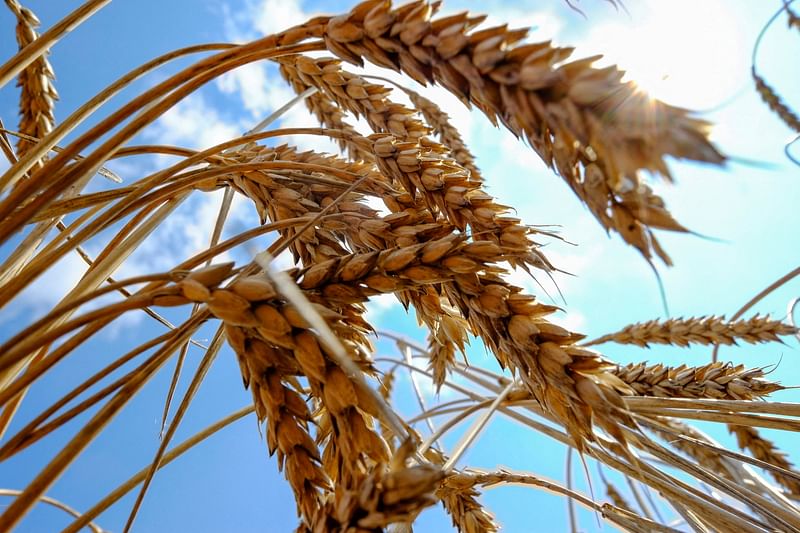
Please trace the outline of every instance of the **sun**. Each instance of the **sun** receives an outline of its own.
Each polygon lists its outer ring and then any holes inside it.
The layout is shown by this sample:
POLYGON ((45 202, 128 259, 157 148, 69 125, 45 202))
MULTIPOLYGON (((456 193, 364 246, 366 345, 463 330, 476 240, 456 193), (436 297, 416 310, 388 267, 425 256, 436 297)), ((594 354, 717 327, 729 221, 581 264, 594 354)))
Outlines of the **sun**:
POLYGON ((621 14, 611 23, 594 25, 586 42, 591 42, 592 49, 604 52, 604 64, 616 64, 626 72, 626 78, 654 97, 672 104, 695 109, 708 109, 720 104, 733 95, 744 83, 747 75, 746 50, 738 28, 742 26, 740 15, 734 12, 733 7, 719 0, 706 0, 699 2, 688 0, 672 0, 668 2, 659 1, 628 6, 632 12, 630 17, 621 14))

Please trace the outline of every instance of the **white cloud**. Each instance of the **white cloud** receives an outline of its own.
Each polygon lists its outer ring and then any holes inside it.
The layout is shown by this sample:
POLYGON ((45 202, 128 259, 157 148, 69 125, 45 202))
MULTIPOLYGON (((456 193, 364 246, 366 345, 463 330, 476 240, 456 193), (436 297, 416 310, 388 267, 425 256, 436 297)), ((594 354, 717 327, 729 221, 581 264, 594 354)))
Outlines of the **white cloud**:
POLYGON ((292 26, 302 23, 311 18, 312 14, 305 12, 297 0, 263 0, 256 6, 255 15, 252 22, 255 29, 263 35, 268 35, 280 32, 292 26))
POLYGON ((254 39, 262 36, 274 34, 306 21, 316 14, 305 11, 298 0, 247 0, 243 8, 232 11, 229 6, 223 6, 222 11, 226 35, 229 39, 240 42, 254 39))
POLYGON ((535 8, 531 9, 526 9, 522 6, 504 2, 499 2, 487 8, 480 9, 490 14, 480 28, 485 28, 508 24, 511 29, 524 28, 530 28, 527 40, 537 42, 553 39, 561 33, 564 21, 552 12, 546 9, 535 8))
POLYGON ((388 311, 400 305, 399 302, 393 294, 381 294, 373 297, 366 303, 366 312, 364 316, 365 320, 379 330, 382 329, 382 325, 381 321, 388 311))
POLYGON ((201 94, 195 93, 180 102, 161 116, 144 135, 165 144, 175 144, 192 148, 207 148, 233 138, 238 137, 241 133, 241 126, 222 118, 214 107, 208 105, 201 94))
POLYGON ((217 80, 217 86, 223 93, 235 95, 239 97, 244 108, 260 120, 268 112, 279 108, 294 97, 294 93, 275 71, 272 76, 268 76, 266 64, 262 63, 250 63, 224 75, 217 80))
MULTIPOLYGON (((68 254, 49 268, 45 272, 14 299, 12 305, 8 306, 0 316, 0 322, 8 321, 22 313, 39 316, 50 310, 75 286, 88 268, 85 262, 75 254, 68 254)), ((25 322, 29 321, 26 315, 25 322)))
MULTIPOLYGON (((208 247, 217 218, 223 194, 223 190, 194 195, 172 213, 139 247, 122 266, 121 271, 126 277, 148 272, 168 271, 181 262, 204 250, 208 247)), ((252 209, 245 198, 237 194, 234 199, 226 226, 250 217, 252 209)), ((230 255, 226 252, 216 257, 213 262, 222 262, 230 260, 230 255)))

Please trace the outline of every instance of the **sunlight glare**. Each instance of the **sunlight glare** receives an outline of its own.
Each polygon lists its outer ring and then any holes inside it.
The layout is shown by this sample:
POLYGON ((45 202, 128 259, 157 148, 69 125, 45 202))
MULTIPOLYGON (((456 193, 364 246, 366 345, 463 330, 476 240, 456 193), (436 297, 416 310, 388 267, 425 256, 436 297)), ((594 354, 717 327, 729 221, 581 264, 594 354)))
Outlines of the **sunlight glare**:
POLYGON ((620 16, 616 21, 606 24, 599 24, 593 28, 587 41, 591 42, 593 52, 599 47, 605 56, 602 64, 616 64, 627 73, 625 80, 631 80, 652 96, 674 105, 699 109, 711 108, 722 103, 736 93, 745 82, 748 70, 747 51, 739 31, 742 23, 725 2, 718 0, 705 0, 701 2, 690 0, 673 0, 668 2, 658 1, 629 6, 631 18, 620 16), (738 76, 730 76, 729 72, 739 72, 738 76))

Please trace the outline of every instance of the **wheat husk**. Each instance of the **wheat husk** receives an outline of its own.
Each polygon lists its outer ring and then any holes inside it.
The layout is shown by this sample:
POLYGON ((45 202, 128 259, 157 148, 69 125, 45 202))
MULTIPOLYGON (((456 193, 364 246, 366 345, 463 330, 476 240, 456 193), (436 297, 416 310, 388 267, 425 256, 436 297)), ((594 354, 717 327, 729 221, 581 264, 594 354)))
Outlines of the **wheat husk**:
POLYGON ((451 123, 449 115, 445 112, 434 102, 415 91, 405 88, 404 92, 408 95, 414 107, 418 109, 439 139, 441 143, 449 148, 455 160, 469 172, 470 179, 476 181, 484 181, 481 173, 475 163, 475 158, 465 144, 458 129, 451 123))

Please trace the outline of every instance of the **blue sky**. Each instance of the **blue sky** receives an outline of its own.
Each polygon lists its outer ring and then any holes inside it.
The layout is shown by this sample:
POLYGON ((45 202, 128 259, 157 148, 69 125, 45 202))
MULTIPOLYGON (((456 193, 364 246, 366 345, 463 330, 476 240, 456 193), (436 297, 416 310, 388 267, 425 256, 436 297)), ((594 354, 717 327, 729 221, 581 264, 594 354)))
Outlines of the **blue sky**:
MULTIPOLYGON (((796 230, 800 221, 800 170, 782 155, 791 132, 761 104, 749 80, 750 53, 756 34, 781 2, 690 0, 626 2, 629 15, 597 0, 580 2, 585 19, 558 0, 529 2, 445 2, 445 9, 492 13, 492 21, 534 26, 530 38, 577 46, 579 55, 605 53, 655 94, 672 103, 706 111, 702 116, 715 123, 713 137, 724 152, 751 164, 732 162, 723 169, 671 162, 676 187, 655 180, 653 186, 681 223, 712 239, 663 233, 660 238, 677 266, 660 269, 672 316, 731 314, 763 287, 798 265, 796 230)), ((647 264, 619 239, 607 236, 560 179, 545 168, 532 151, 439 89, 423 90, 444 107, 461 130, 488 180, 489 191, 516 211, 527 224, 559 224, 565 238, 578 246, 552 242, 545 251, 556 265, 576 275, 556 278, 568 304, 557 320, 591 337, 664 314, 657 285, 647 264)), ((135 2, 116 0, 56 45, 51 57, 61 98, 55 110, 58 121, 126 71, 161 53, 190 44, 246 39, 271 32, 320 12, 335 13, 348 9, 349 3, 284 0, 135 2)), ((296 524, 294 501, 260 435, 252 416, 226 429, 158 474, 136 522, 136 531, 291 531, 296 524)), ((140 140, 206 147, 246 130, 292 96, 273 69, 259 64, 233 73, 190 96, 141 135, 140 140)), ((80 510, 89 508, 105 493, 149 462, 157 447, 160 415, 172 368, 169 364, 47 493, 80 510)), ((35 386, 21 408, 10 434, 86 376, 146 337, 161 333, 161 327, 143 315, 132 315, 97 338, 35 386)), ((565 449, 498 417, 460 463, 491 469, 502 465, 563 480, 565 449)), ((172 267, 178 258, 204 247, 221 196, 195 197, 125 267, 124 274, 172 267)), ((484 499, 508 532, 566 530, 565 501, 535 489, 500 488, 487 491, 484 499)), ((215 363, 174 442, 181 441, 209 423, 250 402, 231 351, 225 350, 215 363)), ((0 338, 6 338, 57 300, 83 272, 79 258, 68 258, 51 274, 0 313, 0 338)), ((800 40, 779 21, 765 37, 757 67, 794 109, 799 109, 800 79, 790 58, 797 56, 800 40)), ((73 423, 0 466, 0 488, 21 488, 79 427, 73 423)), ((796 386, 800 372, 796 341, 782 345, 722 349, 721 358, 757 367, 781 363, 770 378, 796 386)), ((612 360, 699 364, 709 361, 711 350, 637 349, 607 345, 602 349, 612 360)), ((371 304, 370 316, 379 325, 424 342, 424 332, 388 297, 371 304)), ((62 513, 40 505, 20 524, 19 532, 54 531, 67 523, 62 513)), ((763 301, 753 310, 784 317, 787 302, 800 293, 797 279, 763 301)), ((48 28, 77 3, 34 1, 26 3, 48 28)), ((141 80, 102 109, 101 116, 186 63, 179 62, 141 80)), ((133 501, 134 492, 96 520, 105 529, 120 531, 133 501)), ((164 162, 143 158, 111 165, 128 183, 164 162)), ((0 90, 0 116, 7 125, 16 125, 17 89, 10 85, 0 90)), ((12 16, 0 9, 0 56, 9 58, 15 50, 12 16)), ((239 201, 225 235, 258 221, 247 203, 239 201)), ((437 508, 422 515, 417 531, 442 531, 450 520, 437 508)), ((415 412, 407 376, 399 380, 397 399, 405 415, 415 412)), ((310 125, 315 123, 300 105, 283 117, 284 125, 310 125)), ((468 351, 473 363, 495 367, 478 342, 468 351)), ((181 393, 202 353, 191 347, 181 393)), ((788 451, 798 451, 794 437, 769 434, 788 451)), ((580 513, 582 531, 599 529, 592 514, 580 513)), ((537 285, 520 274, 513 280, 546 299, 537 285)), ((378 356, 398 356, 391 342, 378 342, 378 356)), ((775 394, 775 400, 800 401, 796 389, 775 394)), ((468 424, 459 426, 444 442, 450 450, 468 424)), ((575 469, 576 488, 587 490, 581 468, 575 469)), ((326 147, 302 138, 290 140, 319 150, 326 147)), ((722 442, 730 442, 722 428, 708 428, 722 442)), ((96 181, 93 189, 112 188, 109 182, 96 181)), ((198 338, 209 338, 214 332, 208 328, 198 338)))

